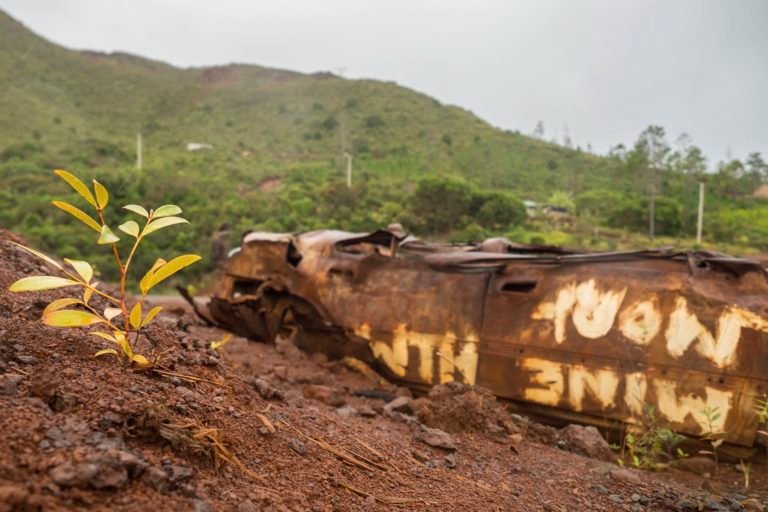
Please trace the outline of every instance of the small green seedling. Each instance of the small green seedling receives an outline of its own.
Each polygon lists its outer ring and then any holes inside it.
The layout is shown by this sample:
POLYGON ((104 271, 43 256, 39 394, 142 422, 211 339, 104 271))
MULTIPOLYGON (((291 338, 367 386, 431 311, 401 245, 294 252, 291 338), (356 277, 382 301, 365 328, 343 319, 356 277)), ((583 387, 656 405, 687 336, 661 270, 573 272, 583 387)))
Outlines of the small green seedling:
POLYGON ((725 439, 727 433, 719 428, 719 421, 722 415, 718 411, 718 407, 714 407, 707 406, 700 413, 706 421, 706 426, 702 433, 702 439, 708 441, 712 447, 712 451, 702 450, 698 453, 712 455, 715 462, 715 471, 718 472, 719 470, 718 449, 725 439))
MULTIPOLYGON (((658 470, 666 468, 673 459, 688 456, 677 446, 685 439, 670 429, 662 426, 656 416, 655 408, 649 404, 644 404, 642 417, 625 436, 622 456, 627 453, 633 466, 639 468, 657 469, 658 470)), ((619 458, 620 463, 623 464, 623 458, 619 458)))
POLYGON ((134 239, 126 260, 121 258, 117 245, 119 238, 106 223, 103 212, 109 201, 108 190, 97 181, 93 180, 93 192, 77 177, 65 170, 57 170, 53 172, 67 183, 95 209, 97 218, 66 202, 53 201, 53 205, 67 212, 98 233, 97 245, 110 245, 120 274, 120 290, 117 297, 98 289, 99 282, 93 281, 93 267, 86 261, 63 259, 70 269, 44 254, 20 244, 15 244, 23 249, 59 269, 66 277, 50 276, 34 276, 22 278, 11 285, 8 291, 15 292, 37 291, 72 286, 82 287, 82 296, 53 300, 43 311, 42 321, 47 325, 57 327, 83 327, 95 325, 105 325, 109 332, 97 331, 88 333, 112 342, 118 348, 107 348, 96 352, 95 356, 113 355, 118 359, 140 367, 148 367, 153 364, 144 356, 133 352, 141 330, 151 322, 163 308, 158 305, 144 314, 143 305, 149 290, 182 269, 201 259, 198 255, 188 254, 175 257, 169 261, 159 258, 140 280, 139 287, 141 294, 139 300, 129 311, 127 303, 126 282, 131 262, 142 240, 149 235, 161 229, 189 221, 177 216, 182 211, 177 205, 165 205, 150 211, 133 203, 123 208, 144 218, 144 226, 140 227, 136 221, 130 220, 117 227, 134 239), (95 293, 110 302, 110 306, 100 312, 89 303, 95 293), (122 326, 118 320, 122 316, 122 326))

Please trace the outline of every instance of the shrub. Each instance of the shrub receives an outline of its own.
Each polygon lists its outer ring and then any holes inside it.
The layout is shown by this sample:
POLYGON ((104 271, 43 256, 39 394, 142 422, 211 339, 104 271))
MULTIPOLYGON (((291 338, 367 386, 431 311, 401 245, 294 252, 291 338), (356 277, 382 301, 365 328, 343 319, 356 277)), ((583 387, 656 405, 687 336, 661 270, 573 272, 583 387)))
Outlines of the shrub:
POLYGON ((413 212, 423 232, 430 234, 438 234, 445 233, 450 230, 462 227, 464 218, 470 213, 473 196, 473 191, 469 184, 460 179, 443 177, 428 177, 419 182, 416 190, 411 199, 413 212))
POLYGON ((473 217, 479 221, 481 225, 488 229, 497 230, 507 227, 515 226, 523 222, 526 217, 526 212, 523 203, 515 197, 509 194, 501 192, 481 192, 476 195, 474 200, 476 209, 473 213, 473 217))

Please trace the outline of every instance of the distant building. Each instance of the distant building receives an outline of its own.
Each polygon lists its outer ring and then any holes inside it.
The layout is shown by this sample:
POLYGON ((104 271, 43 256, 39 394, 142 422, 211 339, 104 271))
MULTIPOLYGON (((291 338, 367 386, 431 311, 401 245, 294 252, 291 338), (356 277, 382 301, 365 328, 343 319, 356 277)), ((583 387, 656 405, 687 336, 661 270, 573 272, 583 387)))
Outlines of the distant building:
POLYGON ((753 193, 753 197, 763 199, 768 199, 768 185, 764 184, 757 188, 753 193))
POLYGON ((539 205, 535 201, 529 200, 522 200, 525 209, 528 216, 534 216, 537 212, 539 205))
POLYGON ((207 143, 189 142, 187 145, 187 150, 189 151, 210 150, 215 149, 213 145, 207 143))

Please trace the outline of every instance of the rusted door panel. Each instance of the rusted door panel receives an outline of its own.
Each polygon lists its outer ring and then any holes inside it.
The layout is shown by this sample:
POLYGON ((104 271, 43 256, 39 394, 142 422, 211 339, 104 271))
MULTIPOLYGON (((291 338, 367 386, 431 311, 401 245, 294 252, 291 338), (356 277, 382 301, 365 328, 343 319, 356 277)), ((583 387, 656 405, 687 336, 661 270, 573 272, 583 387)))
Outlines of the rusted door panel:
POLYGON ((755 398, 765 391, 764 367, 768 352, 764 321, 748 309, 690 292, 689 275, 678 271, 659 275, 636 265, 623 268, 620 274, 610 265, 542 269, 511 266, 491 279, 482 330, 478 382, 505 397, 623 421, 642 418, 644 406, 653 406, 659 417, 677 431, 701 435, 704 407, 717 407, 725 421, 714 426, 727 429, 729 442, 748 445, 753 442, 757 424, 751 410, 755 398), (507 287, 505 283, 526 281, 537 283, 534 287, 507 287))
POLYGON ((398 377, 417 383, 432 384, 454 380, 474 381, 477 356, 477 345, 487 280, 484 274, 438 274, 419 262, 376 257, 356 265, 340 263, 338 259, 330 267, 317 291, 333 322, 357 336, 368 341, 376 358, 398 377))

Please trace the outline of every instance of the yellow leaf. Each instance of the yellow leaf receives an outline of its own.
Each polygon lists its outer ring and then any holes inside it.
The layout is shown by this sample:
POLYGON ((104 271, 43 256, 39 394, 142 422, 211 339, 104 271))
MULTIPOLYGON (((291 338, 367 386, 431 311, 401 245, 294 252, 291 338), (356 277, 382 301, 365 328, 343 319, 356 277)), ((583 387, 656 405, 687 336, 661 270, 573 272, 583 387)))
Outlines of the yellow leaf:
POLYGON ((162 266, 166 264, 165 260, 161 258, 158 258, 153 265, 142 278, 140 282, 140 289, 142 292, 142 294, 146 294, 149 289, 149 284, 155 271, 162 266))
POLYGON ((23 278, 15 282, 9 287, 9 291, 14 292, 39 291, 75 285, 82 285, 78 282, 70 279, 52 276, 33 276, 29 277, 23 278))
POLYGON ((55 170, 54 173, 64 180, 67 183, 93 206, 97 207, 96 201, 93 195, 84 183, 78 178, 72 174, 64 170, 55 170))
POLYGON ((61 298, 63 299, 58 299, 48 304, 44 310, 43 315, 63 308, 75 304, 82 304, 83 301, 73 298, 61 298))
POLYGON ((15 245, 49 263, 53 265, 58 268, 63 270, 63 267, 57 262, 44 254, 20 244, 14 242, 10 242, 15 245))
POLYGON ((97 232, 101 232, 101 227, 94 219, 84 212, 78 208, 68 203, 60 201, 52 201, 53 205, 69 213, 84 223, 89 227, 97 232))
POLYGON ((93 332, 89 332, 88 334, 100 337, 106 339, 115 343, 117 343, 117 339, 113 336, 105 332, 95 331, 93 332))
POLYGON ((63 327, 75 327, 86 326, 104 322, 103 319, 89 312, 74 310, 57 310, 43 315, 43 323, 50 326, 63 327))
POLYGON ((94 357, 98 357, 106 355, 113 355, 118 358, 118 353, 115 349, 109 348, 108 349, 104 349, 99 351, 94 354, 94 357))
POLYGON ((130 313, 130 323, 133 328, 138 329, 141 325, 141 321, 142 311, 141 302, 135 304, 130 313))
POLYGON ((158 208, 152 213, 152 218, 158 218, 181 214, 182 212, 181 208, 176 205, 168 204, 170 205, 164 205, 158 208))
POLYGON ((70 260, 66 258, 63 260, 70 264, 83 279, 88 284, 93 276, 93 270, 90 264, 84 261, 76 260, 70 260))
POLYGON ((162 306, 156 306, 149 311, 146 316, 141 323, 141 327, 143 327, 149 324, 160 312, 163 308, 162 306))
POLYGON ((122 312, 120 308, 107 307, 104 311, 104 317, 108 320, 110 320, 121 314, 122 312))
POLYGON ((136 222, 131 220, 124 223, 119 226, 118 229, 134 237, 138 237, 140 231, 139 226, 136 222))
POLYGON ((188 223, 188 220, 178 217, 165 217, 151 222, 144 228, 144 230, 141 235, 142 237, 166 227, 177 224, 182 223, 188 223))
POLYGON ((226 334, 222 339, 218 341, 214 341, 210 343, 210 348, 213 350, 217 350, 223 346, 228 342, 229 342, 232 337, 232 335, 230 334, 226 334))
MULTIPOLYGON (((83 303, 87 305, 92 296, 94 292, 94 288, 85 288, 83 295, 83 303)), ((92 286, 96 287, 95 286, 95 282, 92 286)))
POLYGON ((107 206, 109 198, 109 194, 106 188, 94 179, 93 182, 96 198, 98 204, 98 208, 102 210, 107 206))
POLYGON ((143 356, 138 354, 134 354, 131 358, 133 362, 134 362, 141 366, 149 366, 150 362, 143 356))
POLYGON ((144 208, 138 205, 132 204, 130 204, 123 207, 123 208, 138 214, 144 217, 148 218, 150 216, 149 215, 148 211, 144 208))
POLYGON ((133 352, 129 342, 128 341, 123 332, 114 330, 113 333, 116 339, 116 342, 123 352, 128 358, 132 358, 133 352))
POLYGON ((164 265, 157 269, 153 274, 148 286, 148 289, 150 289, 175 273, 201 259, 199 255, 188 254, 175 257, 164 265))
POLYGON ((97 242, 99 244, 103 245, 116 243, 119 239, 111 230, 107 225, 102 226, 100 231, 101 235, 97 242))

